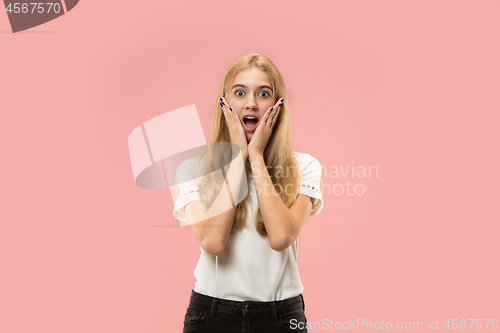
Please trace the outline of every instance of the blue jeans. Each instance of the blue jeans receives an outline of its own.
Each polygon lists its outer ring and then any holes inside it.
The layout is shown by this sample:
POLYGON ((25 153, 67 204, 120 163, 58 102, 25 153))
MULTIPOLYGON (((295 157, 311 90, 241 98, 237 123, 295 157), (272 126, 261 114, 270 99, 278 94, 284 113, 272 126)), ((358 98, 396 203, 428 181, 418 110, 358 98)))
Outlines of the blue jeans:
POLYGON ((278 301, 261 302, 253 301, 238 301, 216 298, 206 295, 198 293, 192 290, 190 302, 185 315, 184 322, 183 333, 251 333, 271 333, 278 332, 282 333, 291 332, 295 332, 299 333, 308 332, 306 327, 307 321, 304 311, 305 305, 302 294, 292 298, 278 301))

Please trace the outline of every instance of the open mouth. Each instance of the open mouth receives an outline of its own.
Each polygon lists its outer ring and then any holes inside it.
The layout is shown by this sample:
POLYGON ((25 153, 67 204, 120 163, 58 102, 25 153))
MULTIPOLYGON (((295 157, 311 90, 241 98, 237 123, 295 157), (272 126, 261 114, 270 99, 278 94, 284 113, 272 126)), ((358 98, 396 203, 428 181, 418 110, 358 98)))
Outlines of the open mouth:
POLYGON ((250 132, 254 130, 255 130, 259 123, 259 121, 257 117, 251 116, 245 116, 243 119, 243 126, 246 130, 250 132))

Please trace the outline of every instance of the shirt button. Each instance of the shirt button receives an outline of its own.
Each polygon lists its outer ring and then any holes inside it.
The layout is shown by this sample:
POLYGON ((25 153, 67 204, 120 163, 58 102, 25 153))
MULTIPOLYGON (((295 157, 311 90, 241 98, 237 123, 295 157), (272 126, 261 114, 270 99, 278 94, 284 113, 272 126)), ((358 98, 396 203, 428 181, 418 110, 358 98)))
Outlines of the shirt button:
POLYGON ((251 306, 249 305, 251 304, 247 304, 245 307, 245 310, 248 311, 249 311, 251 306))

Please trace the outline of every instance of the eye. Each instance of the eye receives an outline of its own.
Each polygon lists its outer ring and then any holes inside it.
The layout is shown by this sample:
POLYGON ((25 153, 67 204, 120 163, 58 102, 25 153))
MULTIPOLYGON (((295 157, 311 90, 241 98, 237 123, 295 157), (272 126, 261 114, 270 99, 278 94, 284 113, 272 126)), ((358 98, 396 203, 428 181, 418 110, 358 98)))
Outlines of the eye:
POLYGON ((267 91, 263 91, 260 93, 264 93, 267 95, 263 96, 261 97, 269 97, 270 95, 267 91))
POLYGON ((244 95, 239 94, 237 93, 241 93, 240 92, 244 94, 244 92, 240 90, 237 90, 235 93, 236 96, 240 96, 240 97, 244 95))

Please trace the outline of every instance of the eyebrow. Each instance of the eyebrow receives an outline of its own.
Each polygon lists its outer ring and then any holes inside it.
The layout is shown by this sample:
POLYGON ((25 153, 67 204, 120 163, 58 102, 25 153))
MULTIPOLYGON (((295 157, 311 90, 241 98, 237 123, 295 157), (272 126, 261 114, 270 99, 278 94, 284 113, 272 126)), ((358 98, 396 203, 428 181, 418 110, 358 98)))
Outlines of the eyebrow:
MULTIPOLYGON (((240 84, 236 84, 232 87, 231 91, 232 90, 237 87, 239 87, 248 88, 244 85, 240 84)), ((270 89, 272 92, 272 88, 270 86, 266 85, 261 85, 263 86, 258 87, 259 89, 266 88, 270 89)))

